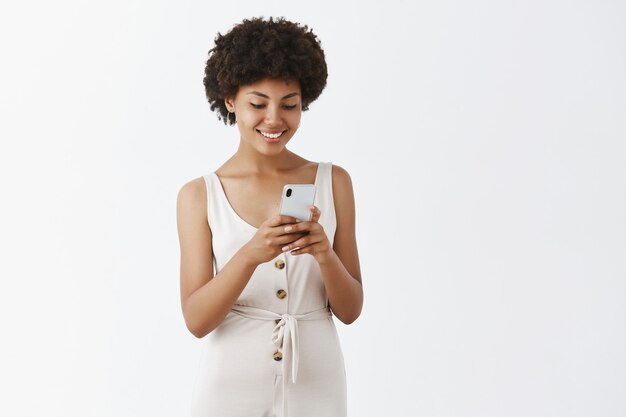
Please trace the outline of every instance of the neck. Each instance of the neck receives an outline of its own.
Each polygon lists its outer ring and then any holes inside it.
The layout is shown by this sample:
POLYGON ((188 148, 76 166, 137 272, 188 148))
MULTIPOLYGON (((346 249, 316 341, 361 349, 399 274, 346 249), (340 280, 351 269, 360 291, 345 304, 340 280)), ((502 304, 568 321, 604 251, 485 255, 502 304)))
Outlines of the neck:
POLYGON ((246 145, 245 142, 241 141, 237 150, 233 156, 228 161, 234 165, 240 167, 241 172, 245 172, 251 174, 265 176, 273 176, 282 171, 292 169, 302 163, 303 159, 297 155, 285 148, 279 153, 274 155, 265 155, 246 145))

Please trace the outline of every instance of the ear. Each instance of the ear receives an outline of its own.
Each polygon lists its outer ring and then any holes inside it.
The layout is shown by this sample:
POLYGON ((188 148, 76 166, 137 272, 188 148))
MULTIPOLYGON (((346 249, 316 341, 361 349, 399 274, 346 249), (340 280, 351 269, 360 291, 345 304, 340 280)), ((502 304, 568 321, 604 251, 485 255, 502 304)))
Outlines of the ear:
POLYGON ((234 98, 230 97, 229 98, 225 98, 224 100, 227 110, 232 113, 233 112, 235 111, 234 102, 234 98))

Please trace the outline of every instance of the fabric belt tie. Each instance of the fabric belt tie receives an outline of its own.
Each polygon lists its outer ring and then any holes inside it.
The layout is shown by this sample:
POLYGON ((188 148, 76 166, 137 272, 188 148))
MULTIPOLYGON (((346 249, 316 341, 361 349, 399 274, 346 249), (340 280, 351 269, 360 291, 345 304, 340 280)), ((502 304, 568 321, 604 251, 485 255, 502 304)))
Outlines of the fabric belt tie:
POLYGON ((303 320, 316 320, 323 319, 333 316, 328 308, 322 308, 302 315, 281 314, 268 310, 247 306, 236 305, 230 310, 237 314, 248 318, 262 320, 280 320, 273 329, 272 337, 272 341, 276 347, 282 350, 283 354, 283 375, 288 376, 290 371, 292 383, 296 383, 299 359, 299 344, 298 321, 303 320))

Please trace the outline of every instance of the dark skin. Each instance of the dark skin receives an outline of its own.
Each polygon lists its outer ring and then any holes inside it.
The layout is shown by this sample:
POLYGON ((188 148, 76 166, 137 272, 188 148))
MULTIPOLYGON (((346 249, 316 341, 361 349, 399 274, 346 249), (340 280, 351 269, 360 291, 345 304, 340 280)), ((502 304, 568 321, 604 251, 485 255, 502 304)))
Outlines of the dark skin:
POLYGON ((334 164, 332 173, 333 193, 337 224, 332 247, 319 220, 321 214, 318 208, 311 207, 313 218, 307 222, 300 222, 291 217, 278 215, 282 187, 288 183, 314 183, 317 165, 288 150, 285 146, 299 127, 301 108, 299 83, 265 79, 240 88, 236 96, 225 100, 226 107, 235 113, 240 134, 240 146, 236 153, 216 171, 225 194, 232 208, 242 220, 257 229, 253 237, 240 248, 215 276, 213 271, 212 234, 207 221, 207 196, 203 177, 193 180, 181 187, 177 202, 177 215, 181 254, 181 302, 187 327, 196 337, 204 337, 221 323, 241 294, 258 265, 271 260, 284 251, 290 250, 294 256, 309 254, 318 262, 331 309, 337 318, 348 325, 360 315, 363 301, 363 295, 355 233, 355 204, 350 176, 344 169, 334 164))
POLYGON ((238 216, 247 223, 257 228, 266 220, 278 214, 283 186, 289 183, 314 183, 317 169, 317 164, 304 159, 292 154, 294 159, 293 165, 274 173, 261 173, 250 171, 242 171, 232 165, 230 160, 216 171, 225 194, 230 204, 235 210, 238 216))

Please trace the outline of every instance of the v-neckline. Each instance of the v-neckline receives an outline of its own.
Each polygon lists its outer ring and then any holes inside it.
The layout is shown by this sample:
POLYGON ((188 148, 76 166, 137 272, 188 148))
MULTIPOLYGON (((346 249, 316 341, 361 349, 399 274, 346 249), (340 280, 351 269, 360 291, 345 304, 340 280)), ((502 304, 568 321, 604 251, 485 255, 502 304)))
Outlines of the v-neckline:
MULTIPOLYGON (((221 194, 234 217, 238 219, 242 223, 251 229, 255 231, 259 231, 259 228, 254 226, 241 217, 234 208, 227 197, 220 178, 214 171, 212 173, 216 180, 219 186, 216 188, 220 188, 221 194)), ((317 188, 320 173, 320 169, 321 161, 317 166, 315 179, 314 183, 317 188)))

